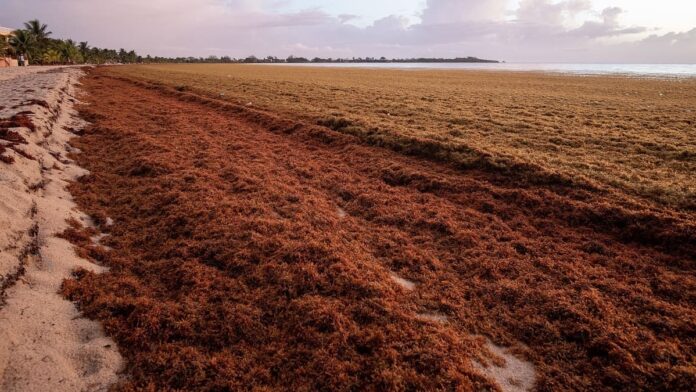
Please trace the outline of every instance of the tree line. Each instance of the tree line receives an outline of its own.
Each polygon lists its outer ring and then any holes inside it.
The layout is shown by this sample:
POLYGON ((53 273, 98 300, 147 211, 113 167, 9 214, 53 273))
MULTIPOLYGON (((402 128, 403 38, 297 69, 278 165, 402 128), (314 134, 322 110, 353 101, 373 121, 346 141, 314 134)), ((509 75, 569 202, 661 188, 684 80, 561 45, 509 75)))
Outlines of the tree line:
POLYGON ((442 58, 404 58, 388 59, 384 57, 377 58, 373 57, 331 58, 325 58, 315 57, 311 59, 292 55, 286 58, 279 58, 275 56, 257 57, 252 55, 244 58, 233 58, 228 56, 188 57, 178 57, 174 58, 164 57, 155 57, 147 56, 142 58, 142 62, 149 63, 254 63, 268 64, 279 63, 500 63, 496 60, 489 60, 472 57, 442 58))
POLYGON ((24 23, 24 28, 13 31, 9 36, 0 37, 0 55, 6 55, 15 56, 24 55, 27 60, 33 64, 51 65, 58 64, 81 64, 88 63, 93 64, 116 63, 136 63, 142 61, 142 57, 138 56, 135 51, 118 50, 90 47, 88 42, 76 42, 71 39, 57 39, 51 38, 52 32, 48 30, 48 26, 37 20, 32 20, 24 23))
POLYGON ((30 63, 47 65, 62 64, 153 63, 482 63, 497 63, 498 61, 481 59, 474 57, 448 58, 422 58, 388 59, 384 57, 332 58, 321 58, 317 57, 310 59, 303 57, 290 56, 286 58, 281 58, 270 56, 258 58, 254 55, 243 58, 232 58, 228 56, 188 57, 178 57, 140 56, 133 50, 127 51, 123 49, 116 50, 90 47, 88 42, 76 42, 71 39, 57 39, 51 38, 52 32, 48 30, 48 26, 37 20, 32 20, 25 23, 23 29, 16 30, 8 37, 0 36, 0 57, 5 55, 16 56, 23 54, 30 63))

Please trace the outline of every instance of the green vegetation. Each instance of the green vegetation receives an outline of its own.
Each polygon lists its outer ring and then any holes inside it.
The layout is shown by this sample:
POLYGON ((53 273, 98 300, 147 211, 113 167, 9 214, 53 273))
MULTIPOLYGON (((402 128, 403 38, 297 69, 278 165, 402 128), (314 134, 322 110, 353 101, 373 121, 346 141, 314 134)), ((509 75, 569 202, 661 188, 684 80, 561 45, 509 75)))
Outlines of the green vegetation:
POLYGON ((57 39, 51 38, 52 32, 48 30, 48 26, 37 20, 32 20, 24 23, 24 28, 14 31, 9 38, 5 37, 0 41, 0 54, 14 56, 24 55, 31 64, 51 65, 56 64, 77 64, 90 63, 94 64, 115 63, 132 63, 141 62, 142 58, 134 51, 93 48, 86 42, 77 43, 71 39, 57 39))

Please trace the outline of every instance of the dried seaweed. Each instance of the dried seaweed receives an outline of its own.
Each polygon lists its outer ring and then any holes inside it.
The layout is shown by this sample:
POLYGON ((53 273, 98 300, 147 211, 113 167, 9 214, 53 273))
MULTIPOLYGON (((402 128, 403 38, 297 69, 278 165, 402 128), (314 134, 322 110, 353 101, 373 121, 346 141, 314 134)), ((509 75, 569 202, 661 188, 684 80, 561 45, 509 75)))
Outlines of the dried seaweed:
MULTIPOLYGON (((469 362, 483 353, 482 342, 473 335, 484 335, 534 362, 539 390, 689 390, 695 383, 696 284, 691 233, 677 228, 640 232, 642 226, 667 221, 647 210, 633 220, 608 198, 582 189, 561 194, 552 186, 519 184, 486 170, 457 171, 451 167, 365 145, 333 130, 320 131, 284 119, 252 121, 249 114, 192 96, 177 97, 103 76, 100 69, 83 81, 89 105, 81 108, 95 124, 73 143, 85 152, 73 158, 92 173, 70 188, 81 208, 93 216, 112 216, 118 224, 108 228, 112 250, 98 255, 111 271, 100 275, 78 270, 74 279, 64 282, 63 291, 85 314, 102 322, 107 333, 115 338, 128 362, 123 389, 236 390, 481 390, 497 388, 469 362), (417 283, 417 290, 409 295, 391 280, 392 271, 417 283), (447 323, 424 319, 418 314, 442 314, 447 323), (676 252, 666 252, 654 243, 678 243, 676 252)), ((86 250, 88 235, 75 227, 65 236, 86 250)))

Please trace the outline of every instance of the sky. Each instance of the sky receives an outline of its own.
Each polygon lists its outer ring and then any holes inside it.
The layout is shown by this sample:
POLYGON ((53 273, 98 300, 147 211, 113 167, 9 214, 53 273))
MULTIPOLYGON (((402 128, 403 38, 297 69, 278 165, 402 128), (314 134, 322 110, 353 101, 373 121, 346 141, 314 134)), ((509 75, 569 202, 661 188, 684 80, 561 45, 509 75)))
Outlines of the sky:
POLYGON ((514 62, 618 63, 696 63, 696 0, 639 1, 635 0, 0 0, 0 26, 20 27, 24 21, 37 18, 48 24, 55 37, 86 41, 95 46, 134 49, 141 54, 172 56, 255 56, 358 57, 461 57, 470 56, 514 62))

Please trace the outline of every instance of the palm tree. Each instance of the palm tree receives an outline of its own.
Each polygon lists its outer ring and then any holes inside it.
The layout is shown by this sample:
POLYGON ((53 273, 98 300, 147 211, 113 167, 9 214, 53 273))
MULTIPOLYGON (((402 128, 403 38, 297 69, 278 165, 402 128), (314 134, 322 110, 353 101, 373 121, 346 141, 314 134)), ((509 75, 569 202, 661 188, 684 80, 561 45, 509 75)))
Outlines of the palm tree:
POLYGON ((138 61, 137 57, 138 57, 136 52, 134 50, 130 50, 127 55, 128 63, 137 63, 138 61))
POLYGON ((127 61, 126 56, 127 58, 127 53, 125 49, 121 48, 118 52, 117 56, 118 58, 118 62, 121 63, 126 63, 127 61))
POLYGON ((49 43, 48 37, 53 33, 48 31, 48 27, 46 24, 42 24, 39 20, 35 19, 24 23, 25 29, 30 35, 34 37, 35 43, 31 49, 30 53, 35 59, 40 61, 43 60, 43 55, 46 51, 48 49, 49 43))
POLYGON ((95 63, 96 64, 100 64, 104 62, 101 58, 101 53, 99 49, 94 47, 89 49, 89 53, 88 56, 91 62, 95 63))
POLYGON ((29 55, 30 51, 34 50, 35 46, 35 41, 33 35, 25 30, 16 30, 10 38, 9 44, 16 54, 24 54, 29 61, 29 55))
POLYGON ((62 59, 64 63, 74 64, 80 56, 78 49, 75 45, 74 41, 70 39, 64 40, 66 41, 61 41, 58 50, 62 59))
POLYGON ((79 43, 78 48, 83 60, 83 62, 88 62, 89 46, 88 42, 84 41, 79 43))
POLYGON ((36 38, 37 42, 42 42, 46 40, 53 32, 47 31, 48 26, 45 24, 43 24, 36 19, 24 23, 25 29, 36 38))
POLYGON ((63 58, 62 57, 61 53, 53 49, 48 49, 43 55, 43 56, 42 60, 44 64, 55 64, 60 63, 63 58))

